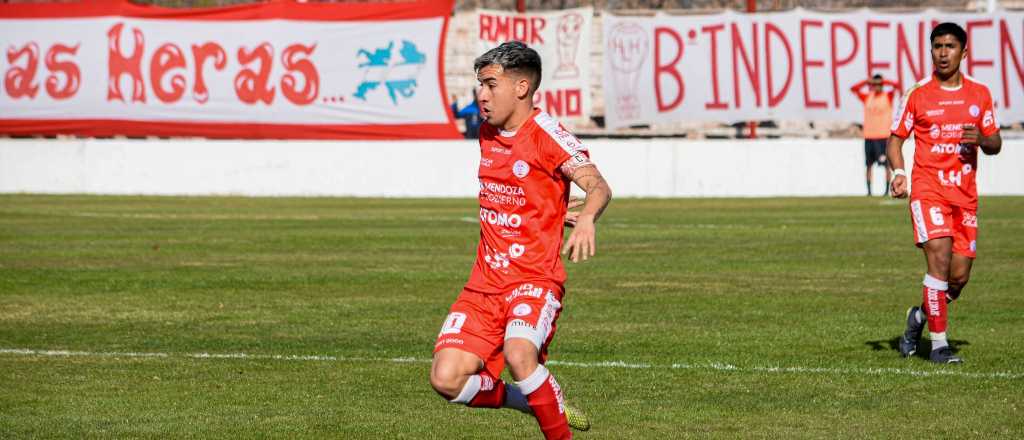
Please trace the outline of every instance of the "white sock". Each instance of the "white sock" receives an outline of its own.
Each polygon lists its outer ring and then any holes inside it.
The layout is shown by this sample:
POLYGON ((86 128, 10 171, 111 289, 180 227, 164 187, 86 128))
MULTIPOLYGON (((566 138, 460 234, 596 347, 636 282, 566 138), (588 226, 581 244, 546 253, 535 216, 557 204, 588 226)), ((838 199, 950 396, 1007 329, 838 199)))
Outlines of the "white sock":
POLYGON ((936 350, 949 346, 947 341, 945 332, 942 333, 931 333, 931 341, 932 351, 936 350))
POLYGON ((452 403, 467 404, 474 398, 481 388, 481 379, 480 375, 474 375, 469 378, 458 396, 454 399, 450 401, 452 403))

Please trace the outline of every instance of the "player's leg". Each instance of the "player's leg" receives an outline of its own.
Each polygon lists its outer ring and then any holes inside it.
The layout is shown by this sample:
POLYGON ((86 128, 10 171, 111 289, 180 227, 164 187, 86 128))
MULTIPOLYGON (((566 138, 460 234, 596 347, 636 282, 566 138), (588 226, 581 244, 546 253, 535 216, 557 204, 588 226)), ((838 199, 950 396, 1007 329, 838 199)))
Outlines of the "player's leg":
POLYGON ((876 159, 872 142, 870 139, 865 139, 864 143, 866 170, 866 177, 867 195, 872 196, 872 187, 873 169, 876 159))
POLYGON ((973 258, 968 257, 954 253, 951 259, 950 271, 949 288, 946 299, 947 303, 951 303, 961 295, 962 291, 967 284, 969 280, 973 262, 973 258))
POLYGON ((947 293, 949 289, 950 269, 952 259, 953 241, 952 237, 942 237, 927 241, 923 247, 928 267, 928 272, 925 276, 923 292, 923 309, 927 319, 932 346, 930 360, 937 363, 958 363, 962 360, 954 355, 948 345, 946 331, 948 326, 947 293))
POLYGON ((885 171, 885 190, 882 197, 889 196, 890 183, 892 178, 891 171, 888 166, 888 160, 886 156, 886 140, 876 140, 878 163, 885 171))
MULTIPOLYGON (((510 405, 505 385, 500 379, 500 373, 504 367, 504 360, 501 353, 504 331, 504 314, 503 297, 496 295, 486 295, 464 291, 453 305, 437 339, 430 377, 431 384, 436 391, 452 403, 458 403, 473 407, 498 408, 510 405)), ((521 410, 526 407, 525 403, 519 404, 513 400, 512 405, 521 410)))
POLYGON ((525 395, 541 430, 547 439, 563 439, 571 437, 568 413, 573 413, 577 429, 589 429, 589 423, 583 415, 574 409, 570 410, 566 407, 561 389, 556 379, 543 364, 546 357, 546 349, 553 337, 561 307, 559 290, 523 285, 511 295, 512 300, 509 306, 504 348, 505 362, 521 393, 525 395))
POLYGON ((954 234, 953 239, 953 253, 951 261, 949 287, 947 294, 947 302, 952 302, 958 298, 969 280, 974 258, 976 257, 977 229, 977 220, 976 211, 958 208, 954 208, 953 213, 954 234))

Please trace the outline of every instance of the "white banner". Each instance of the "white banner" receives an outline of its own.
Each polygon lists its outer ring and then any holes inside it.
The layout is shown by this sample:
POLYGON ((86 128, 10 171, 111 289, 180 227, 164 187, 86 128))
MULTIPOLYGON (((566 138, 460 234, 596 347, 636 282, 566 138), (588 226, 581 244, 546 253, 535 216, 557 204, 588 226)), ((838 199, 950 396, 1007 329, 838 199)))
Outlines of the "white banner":
POLYGON ((929 33, 939 22, 952 21, 966 28, 968 35, 968 58, 961 66, 961 70, 989 87, 1002 124, 1024 120, 1024 13, 953 14, 930 10, 919 13, 889 14, 864 9, 848 13, 820 13, 797 9, 789 12, 747 15, 733 12, 704 16, 621 17, 604 13, 604 86, 607 128, 612 129, 629 125, 667 123, 692 120, 731 122, 772 119, 861 122, 864 109, 849 87, 877 73, 897 82, 903 91, 932 72, 929 33))
POLYGON ((194 135, 215 137, 392 138, 455 137, 456 133, 447 108, 441 73, 443 36, 450 5, 407 7, 410 13, 386 6, 306 5, 258 4, 227 8, 170 10, 112 3, 87 3, 64 7, 48 5, 19 5, 0 7, 0 44, 7 51, 0 64, 5 79, 0 94, 0 132, 28 134, 37 127, 42 133, 194 135), (75 124, 70 121, 100 121, 101 132, 93 122, 75 124))
POLYGON ((554 12, 521 14, 499 11, 479 10, 477 20, 478 49, 480 55, 506 41, 522 41, 538 52, 542 59, 542 80, 535 98, 535 105, 553 116, 572 119, 586 119, 591 115, 590 75, 593 9, 589 7, 554 12))

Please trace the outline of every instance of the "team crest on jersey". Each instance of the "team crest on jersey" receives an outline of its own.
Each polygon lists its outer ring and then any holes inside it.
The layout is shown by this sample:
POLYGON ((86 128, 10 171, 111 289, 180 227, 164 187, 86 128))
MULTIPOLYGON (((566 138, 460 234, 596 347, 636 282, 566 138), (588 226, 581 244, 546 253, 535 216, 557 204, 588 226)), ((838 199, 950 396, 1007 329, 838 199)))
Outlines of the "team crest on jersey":
POLYGON ((513 310, 513 314, 518 317, 523 317, 528 315, 533 311, 530 305, 524 303, 516 306, 513 310))
POLYGON ((971 105, 969 108, 969 113, 971 117, 978 117, 980 114, 980 108, 976 105, 971 105))
POLYGON ((523 160, 517 160, 513 166, 513 174, 520 179, 525 177, 529 173, 530 169, 529 165, 523 160))

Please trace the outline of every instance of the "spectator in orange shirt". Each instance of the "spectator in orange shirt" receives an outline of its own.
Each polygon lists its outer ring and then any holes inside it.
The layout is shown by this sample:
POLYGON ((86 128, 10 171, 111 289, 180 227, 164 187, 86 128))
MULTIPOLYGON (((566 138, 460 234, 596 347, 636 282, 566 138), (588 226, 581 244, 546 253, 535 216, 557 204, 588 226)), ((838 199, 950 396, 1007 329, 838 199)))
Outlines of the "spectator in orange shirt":
POLYGON ((865 141, 866 173, 867 195, 872 196, 872 184, 873 167, 876 163, 884 167, 886 172, 886 187, 883 195, 888 195, 891 177, 886 162, 885 150, 891 127, 894 95, 898 86, 895 82, 883 79, 882 75, 876 74, 871 78, 860 82, 851 87, 850 91, 857 95, 864 105, 863 134, 865 141))

